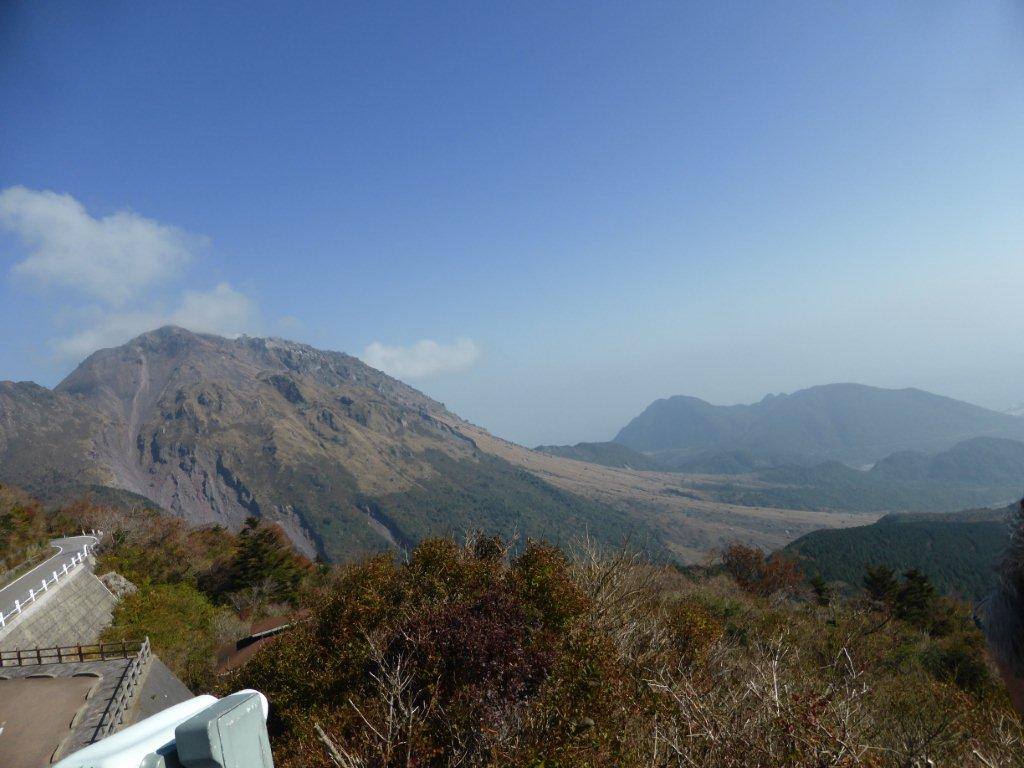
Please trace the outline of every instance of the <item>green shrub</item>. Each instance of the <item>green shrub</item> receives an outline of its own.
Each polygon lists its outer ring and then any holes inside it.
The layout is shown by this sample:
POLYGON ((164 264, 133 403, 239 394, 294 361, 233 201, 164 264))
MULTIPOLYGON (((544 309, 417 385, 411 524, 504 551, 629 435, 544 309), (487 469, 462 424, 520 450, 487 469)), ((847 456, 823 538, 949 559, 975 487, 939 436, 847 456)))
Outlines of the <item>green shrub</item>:
POLYGON ((985 658, 985 650, 984 641, 979 632, 964 632, 942 638, 932 642, 921 652, 921 659, 924 667, 938 680, 953 684, 966 692, 980 696, 985 694, 994 683, 985 658))
POLYGON ((112 623, 102 634, 102 641, 141 640, 148 635, 154 650, 173 672, 191 687, 204 687, 210 684, 210 676, 215 647, 213 624, 215 609, 208 599, 194 587, 186 583, 145 585, 134 593, 125 596, 116 607, 112 623))

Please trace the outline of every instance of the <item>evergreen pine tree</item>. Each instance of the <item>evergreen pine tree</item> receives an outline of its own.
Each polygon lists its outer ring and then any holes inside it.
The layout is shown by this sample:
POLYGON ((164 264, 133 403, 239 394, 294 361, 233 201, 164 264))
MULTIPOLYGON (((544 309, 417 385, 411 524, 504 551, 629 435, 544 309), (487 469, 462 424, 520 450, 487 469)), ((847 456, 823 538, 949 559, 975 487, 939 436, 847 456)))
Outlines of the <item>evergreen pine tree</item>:
POLYGON ((293 602, 297 599, 297 590, 303 574, 303 566, 283 535, 277 527, 264 525, 255 517, 248 517, 239 533, 238 548, 230 568, 230 591, 237 591, 271 585, 273 600, 293 602))
POLYGON ((868 565, 863 578, 863 584, 870 598, 875 601, 889 604, 894 600, 899 586, 893 570, 884 565, 874 566, 868 565))
POLYGON ((935 602, 936 596, 935 589, 926 575, 915 568, 907 571, 903 574, 904 581, 900 586, 896 594, 894 603, 896 615, 900 618, 914 623, 921 624, 927 619, 935 602))
POLYGON ((833 595, 833 589, 820 574, 810 578, 809 583, 814 593, 816 600, 819 605, 827 606, 831 602, 833 595))

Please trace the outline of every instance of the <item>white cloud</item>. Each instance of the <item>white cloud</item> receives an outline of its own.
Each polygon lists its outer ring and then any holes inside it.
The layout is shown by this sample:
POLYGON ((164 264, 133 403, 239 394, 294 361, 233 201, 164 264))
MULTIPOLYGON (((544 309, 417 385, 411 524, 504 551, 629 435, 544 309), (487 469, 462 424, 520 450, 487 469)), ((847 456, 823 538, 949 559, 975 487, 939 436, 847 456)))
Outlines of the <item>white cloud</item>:
MULTIPOLYGON (((80 358, 102 347, 116 346, 139 334, 170 323, 195 331, 232 336, 256 330, 259 315, 254 301, 224 281, 208 291, 175 287, 184 279, 186 268, 206 239, 125 210, 96 219, 73 196, 15 186, 0 191, 0 231, 12 232, 24 247, 23 257, 13 265, 12 272, 37 281, 44 288, 69 290, 84 298, 78 307, 63 294, 53 309, 53 320, 59 328, 74 322, 74 331, 50 341, 59 358, 80 358)), ((40 307, 49 307, 44 297, 40 307)))
POLYGON ((215 333, 227 336, 236 336, 253 328, 257 314, 255 304, 249 297, 239 292, 226 283, 221 283, 209 291, 186 291, 183 295, 180 306, 168 317, 168 323, 199 332, 215 333))
POLYGON ((253 329, 257 323, 257 310, 253 301, 226 283, 222 283, 208 291, 185 291, 177 308, 165 313, 155 311, 93 312, 85 327, 71 335, 53 340, 53 346, 59 357, 80 358, 98 349, 119 345, 144 332, 169 324, 183 327, 193 331, 235 336, 253 329))
POLYGON ((371 343, 364 351, 362 358, 369 365, 401 379, 414 379, 427 378, 445 373, 467 370, 480 358, 480 349, 471 339, 462 338, 447 346, 431 340, 422 340, 409 346, 389 346, 376 342, 371 343))
POLYGON ((82 358, 96 350, 121 344, 142 332, 159 326, 159 315, 145 312, 91 313, 97 315, 92 321, 71 335, 52 340, 51 344, 59 357, 71 359, 82 358))
POLYGON ((14 186, 0 192, 0 228, 16 235, 28 251, 27 257, 14 265, 13 272, 36 280, 44 285, 65 287, 114 305, 123 305, 139 291, 178 275, 202 244, 203 239, 128 211, 119 211, 101 218, 92 217, 80 202, 69 195, 14 186))
POLYGON ((303 331, 304 325, 300 319, 291 315, 286 315, 278 318, 277 325, 284 333, 289 333, 293 334, 303 331))

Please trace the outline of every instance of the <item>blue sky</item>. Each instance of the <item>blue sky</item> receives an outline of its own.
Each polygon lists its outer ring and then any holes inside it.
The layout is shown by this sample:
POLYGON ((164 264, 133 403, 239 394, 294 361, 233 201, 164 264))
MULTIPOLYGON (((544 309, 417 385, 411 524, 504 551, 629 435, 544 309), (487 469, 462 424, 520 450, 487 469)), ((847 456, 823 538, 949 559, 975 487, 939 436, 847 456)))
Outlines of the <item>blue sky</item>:
POLYGON ((0 5, 0 246, 0 378, 55 383, 92 348, 117 343, 152 324, 176 322, 203 330, 279 335, 357 354, 387 368, 499 435, 528 444, 606 439, 656 397, 687 393, 725 404, 832 381, 921 387, 1001 409, 1024 399, 1024 9, 1019 2, 695 3, 124 3, 35 1, 0 5))

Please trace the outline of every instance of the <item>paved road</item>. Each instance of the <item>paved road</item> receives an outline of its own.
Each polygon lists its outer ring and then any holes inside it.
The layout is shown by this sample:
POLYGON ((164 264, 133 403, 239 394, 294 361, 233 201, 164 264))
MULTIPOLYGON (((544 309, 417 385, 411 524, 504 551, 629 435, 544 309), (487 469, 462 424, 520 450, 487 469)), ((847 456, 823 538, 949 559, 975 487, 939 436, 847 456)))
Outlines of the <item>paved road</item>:
POLYGON ((82 551, 83 546, 96 544, 97 540, 95 536, 75 536, 51 540, 51 544, 58 552, 26 574, 0 589, 0 609, 6 617, 14 608, 15 599, 24 602, 29 596, 29 589, 39 591, 44 577, 51 581, 53 571, 62 571, 64 563, 70 566, 72 558, 82 551))

